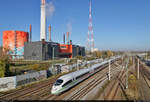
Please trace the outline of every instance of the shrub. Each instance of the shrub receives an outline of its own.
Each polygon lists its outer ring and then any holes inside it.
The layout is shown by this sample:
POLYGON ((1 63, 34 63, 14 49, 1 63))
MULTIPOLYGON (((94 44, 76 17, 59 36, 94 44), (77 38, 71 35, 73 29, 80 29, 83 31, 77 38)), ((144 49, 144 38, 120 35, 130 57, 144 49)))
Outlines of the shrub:
POLYGON ((5 77, 10 75, 10 71, 9 67, 10 69, 9 60, 7 58, 5 59, 0 59, 0 77, 5 77))

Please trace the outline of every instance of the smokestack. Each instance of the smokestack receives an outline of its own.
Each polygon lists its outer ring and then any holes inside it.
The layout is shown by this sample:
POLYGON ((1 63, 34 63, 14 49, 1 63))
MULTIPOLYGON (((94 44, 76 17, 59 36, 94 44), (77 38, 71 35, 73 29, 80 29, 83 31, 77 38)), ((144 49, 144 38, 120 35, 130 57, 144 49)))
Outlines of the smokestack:
POLYGON ((64 45, 65 43, 65 32, 63 37, 64 45))
POLYGON ((70 45, 72 45, 72 40, 70 40, 70 45))
POLYGON ((40 32, 40 39, 42 42, 42 39, 46 40, 46 1, 45 0, 41 0, 41 23, 40 27, 41 25, 40 32))
POLYGON ((32 40, 32 25, 30 23, 30 43, 32 40))
POLYGON ((67 44, 69 44, 69 32, 67 32, 67 44))
POLYGON ((44 5, 45 5, 45 0, 41 0, 41 4, 44 5))
POLYGON ((49 41, 51 41, 51 26, 49 26, 49 41))

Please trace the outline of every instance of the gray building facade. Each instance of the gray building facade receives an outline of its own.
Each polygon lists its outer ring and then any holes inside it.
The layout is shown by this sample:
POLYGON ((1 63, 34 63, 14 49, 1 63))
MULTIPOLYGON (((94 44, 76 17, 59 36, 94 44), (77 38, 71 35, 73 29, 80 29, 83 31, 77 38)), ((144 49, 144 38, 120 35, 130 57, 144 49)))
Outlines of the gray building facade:
POLYGON ((58 43, 52 42, 38 41, 36 42, 27 42, 25 43, 24 52, 24 59, 27 60, 47 60, 55 58, 58 58, 59 56, 58 57, 59 53, 58 55, 59 51, 59 48, 58 43))

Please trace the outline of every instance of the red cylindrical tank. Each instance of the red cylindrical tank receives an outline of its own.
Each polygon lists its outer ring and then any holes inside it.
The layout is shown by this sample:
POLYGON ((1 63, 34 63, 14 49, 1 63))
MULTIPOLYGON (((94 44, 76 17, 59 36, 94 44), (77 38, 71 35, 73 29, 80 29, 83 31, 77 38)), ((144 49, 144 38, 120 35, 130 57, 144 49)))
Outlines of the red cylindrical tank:
POLYGON ((28 32, 18 31, 4 31, 3 34, 3 47, 9 49, 9 51, 10 49, 9 54, 16 56, 14 57, 22 57, 24 54, 24 43, 27 42, 28 42, 29 38, 28 40, 29 36, 28 32))

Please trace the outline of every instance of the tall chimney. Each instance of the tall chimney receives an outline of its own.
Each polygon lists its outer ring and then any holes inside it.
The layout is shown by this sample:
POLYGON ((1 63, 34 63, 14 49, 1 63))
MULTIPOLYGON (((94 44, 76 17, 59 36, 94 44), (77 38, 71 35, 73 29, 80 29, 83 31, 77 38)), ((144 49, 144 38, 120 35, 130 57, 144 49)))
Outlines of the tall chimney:
POLYGON ((63 39, 64 45, 65 43, 65 34, 64 32, 63 39))
POLYGON ((40 32, 40 39, 42 42, 42 39, 46 40, 46 1, 45 0, 41 0, 41 23, 40 27, 41 25, 40 32))
POLYGON ((49 41, 51 41, 51 26, 49 26, 49 41))
POLYGON ((67 44, 69 44, 69 32, 67 32, 67 44))
POLYGON ((30 43, 32 40, 32 25, 30 23, 30 43))
POLYGON ((70 40, 70 45, 72 45, 72 40, 70 40))

